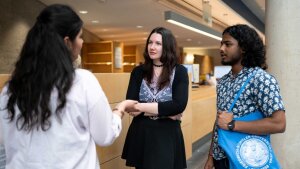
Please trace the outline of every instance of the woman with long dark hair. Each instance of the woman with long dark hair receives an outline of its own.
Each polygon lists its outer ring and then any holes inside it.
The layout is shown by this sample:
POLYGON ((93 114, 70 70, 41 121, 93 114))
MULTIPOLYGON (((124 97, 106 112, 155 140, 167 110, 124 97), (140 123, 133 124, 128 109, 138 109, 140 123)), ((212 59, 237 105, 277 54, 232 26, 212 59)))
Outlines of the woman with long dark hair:
POLYGON ((186 168, 186 160, 184 142, 180 124, 181 113, 183 112, 187 104, 188 96, 188 77, 187 70, 182 65, 178 64, 178 57, 176 51, 176 40, 171 31, 162 27, 156 27, 150 34, 147 40, 144 53, 145 63, 137 67, 132 71, 126 98, 140 101, 134 107, 135 111, 129 113, 134 117, 128 131, 123 151, 122 158, 126 160, 126 165, 140 169, 181 169, 186 168))
POLYGON ((123 101, 112 111, 104 93, 96 78, 88 71, 81 69, 74 69, 73 62, 79 54, 82 46, 83 41, 81 37, 83 22, 79 17, 69 6, 56 4, 46 7, 37 18, 36 22, 29 32, 27 36, 18 60, 10 79, 1 92, 0 107, 0 132, 1 136, 0 143, 4 145, 6 153, 6 168, 21 169, 27 168, 34 169, 48 168, 55 169, 93 169, 98 168, 95 143, 99 145, 107 145, 111 144, 121 131, 121 118, 126 107, 136 102, 132 101, 123 101))

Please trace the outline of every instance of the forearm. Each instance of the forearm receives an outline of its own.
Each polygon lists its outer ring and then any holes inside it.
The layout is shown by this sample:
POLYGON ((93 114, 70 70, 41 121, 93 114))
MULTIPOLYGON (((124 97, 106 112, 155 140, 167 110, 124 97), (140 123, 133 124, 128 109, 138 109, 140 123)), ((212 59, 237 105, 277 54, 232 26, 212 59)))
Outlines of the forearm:
POLYGON ((270 118, 263 118, 265 119, 254 121, 248 122, 240 121, 236 121, 234 131, 235 131, 252 134, 262 135, 269 134, 280 133, 284 132, 285 128, 286 127, 282 124, 275 121, 270 118))
POLYGON ((158 103, 139 103, 137 104, 136 104, 135 108, 141 112, 145 112, 146 114, 155 116, 158 115, 158 103))
POLYGON ((256 134, 260 135, 267 134, 281 133, 285 131, 286 125, 285 111, 279 110, 275 112, 274 112, 271 117, 267 117, 260 120, 247 122, 240 121, 236 121, 235 127, 234 130, 237 131, 252 134, 256 134))

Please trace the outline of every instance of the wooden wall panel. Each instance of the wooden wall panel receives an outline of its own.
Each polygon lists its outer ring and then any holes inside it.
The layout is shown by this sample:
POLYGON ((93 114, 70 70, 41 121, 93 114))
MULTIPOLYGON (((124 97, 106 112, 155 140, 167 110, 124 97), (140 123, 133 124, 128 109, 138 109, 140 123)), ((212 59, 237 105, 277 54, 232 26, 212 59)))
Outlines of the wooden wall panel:
POLYGON ((0 92, 4 86, 4 85, 8 80, 10 76, 10 74, 0 74, 0 92))
POLYGON ((200 89, 202 88, 200 87, 201 88, 194 91, 193 90, 192 111, 193 116, 192 121, 192 142, 194 142, 198 140, 206 135, 212 131, 212 130, 216 115, 216 99, 215 88, 213 87, 200 89))
POLYGON ((117 103, 124 100, 125 99, 129 81, 130 75, 130 73, 96 73, 93 75, 95 75, 99 82, 108 99, 109 103, 117 103))

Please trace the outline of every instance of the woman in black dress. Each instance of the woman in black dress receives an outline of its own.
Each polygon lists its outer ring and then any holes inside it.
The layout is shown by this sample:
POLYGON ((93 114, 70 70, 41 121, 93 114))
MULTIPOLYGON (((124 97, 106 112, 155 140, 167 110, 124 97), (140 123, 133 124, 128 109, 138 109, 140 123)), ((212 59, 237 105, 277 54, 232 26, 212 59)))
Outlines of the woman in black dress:
POLYGON ((162 27, 159 27, 152 30, 147 40, 144 55, 145 63, 137 67, 132 71, 129 84, 126 98, 139 101, 134 108, 129 114, 134 117, 128 131, 122 155, 122 158, 126 160, 126 165, 140 169, 181 169, 186 168, 186 161, 184 143, 183 137, 180 124, 180 118, 187 104, 188 98, 188 79, 187 70, 183 66, 178 64, 178 58, 176 52, 176 41, 171 31, 162 27))

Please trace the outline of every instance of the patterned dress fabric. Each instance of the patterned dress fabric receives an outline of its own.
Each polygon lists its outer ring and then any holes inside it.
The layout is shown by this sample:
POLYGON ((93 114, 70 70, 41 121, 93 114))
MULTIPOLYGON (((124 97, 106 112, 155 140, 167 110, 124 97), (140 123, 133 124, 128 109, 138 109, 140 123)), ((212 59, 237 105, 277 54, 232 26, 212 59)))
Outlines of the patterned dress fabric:
POLYGON ((167 86, 160 90, 158 88, 156 81, 153 81, 152 83, 148 85, 147 82, 143 79, 141 86, 141 90, 139 96, 140 96, 140 100, 144 102, 163 102, 167 101, 172 100, 172 85, 174 77, 174 72, 175 72, 174 70, 171 76, 170 85, 167 86))

